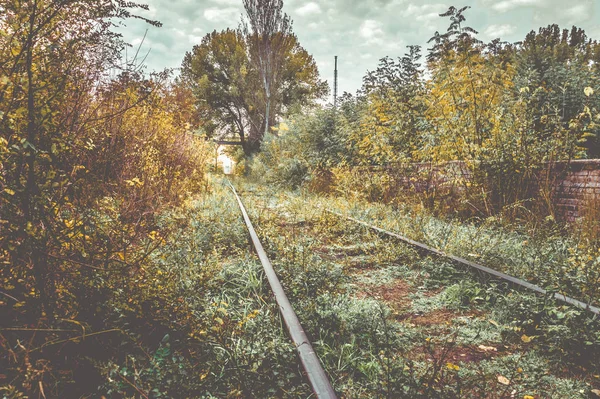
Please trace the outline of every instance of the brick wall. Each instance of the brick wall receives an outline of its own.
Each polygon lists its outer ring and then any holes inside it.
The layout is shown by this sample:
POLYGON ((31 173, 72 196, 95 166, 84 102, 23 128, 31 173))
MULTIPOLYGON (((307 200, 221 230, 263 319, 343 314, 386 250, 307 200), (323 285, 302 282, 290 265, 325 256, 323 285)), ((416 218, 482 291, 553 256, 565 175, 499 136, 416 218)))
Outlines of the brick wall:
MULTIPOLYGON (((572 221, 589 213, 588 210, 596 200, 595 207, 600 206, 600 158, 590 160, 574 160, 567 162, 556 162, 545 166, 531 182, 531 195, 550 198, 556 215, 563 220, 572 221)), ((425 163, 402 164, 385 167, 377 167, 365 168, 371 173, 386 173, 397 183, 395 191, 387 194, 392 197, 399 194, 398 190, 408 190, 420 194, 436 192, 439 196, 460 196, 468 184, 472 182, 473 176, 468 167, 462 161, 454 161, 440 165, 425 163)))
POLYGON ((554 172, 558 177, 554 186, 553 200, 558 213, 567 220, 571 221, 588 213, 589 208, 600 203, 600 159, 594 159, 592 160, 576 160, 568 162, 560 162, 555 164, 554 168, 554 172))

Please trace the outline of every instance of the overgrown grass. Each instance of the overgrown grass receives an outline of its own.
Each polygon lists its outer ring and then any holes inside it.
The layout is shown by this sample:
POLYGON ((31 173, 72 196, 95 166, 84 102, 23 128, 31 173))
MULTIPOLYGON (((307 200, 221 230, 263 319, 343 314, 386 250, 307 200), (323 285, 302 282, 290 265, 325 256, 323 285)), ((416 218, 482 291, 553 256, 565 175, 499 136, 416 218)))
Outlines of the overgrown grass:
MULTIPOLYGON (((412 247, 386 239, 365 228, 323 211, 323 206, 344 210, 344 201, 284 194, 238 182, 242 197, 288 295, 340 397, 365 398, 448 398, 471 397, 502 398, 518 397, 585 398, 600 382, 594 375, 598 369, 598 325, 581 312, 495 284, 475 281, 474 277, 439 258, 421 256, 412 247)), ((283 324, 260 265, 251 251, 246 230, 232 194, 217 180, 211 180, 211 193, 162 215, 157 221, 159 234, 148 239, 163 242, 131 277, 107 274, 99 276, 113 289, 96 310, 105 316, 105 325, 119 331, 114 335, 92 336, 63 348, 63 352, 76 353, 81 374, 72 374, 79 390, 63 391, 83 395, 89 392, 82 388, 83 374, 90 382, 88 388, 108 397, 273 398, 311 397, 311 392, 283 324)), ((379 223, 387 220, 386 208, 356 208, 353 215, 377 217, 379 223)), ((14 383, 1 388, 5 398, 19 398, 18 377, 13 373, 14 383)), ((447 246, 454 241, 450 233, 438 240, 447 246)), ((93 333, 97 327, 86 326, 93 333)))
MULTIPOLYGON (((524 397, 585 397, 596 382, 591 374, 598 366, 595 357, 599 347, 598 324, 579 310, 554 305, 550 300, 513 291, 502 285, 476 282, 472 275, 438 258, 422 258, 410 247, 382 238, 359 226, 324 212, 324 208, 346 211, 343 200, 283 195, 258 186, 245 187, 244 196, 268 250, 302 320, 338 390, 348 397, 524 397), (583 370, 583 378, 574 379, 564 372, 563 365, 583 370), (403 285, 405 292, 398 292, 397 287, 403 285)), ((379 221, 392 219, 385 208, 368 209, 353 209, 353 216, 375 216, 379 221)), ((446 226, 443 237, 436 237, 433 230, 420 230, 450 247, 455 239, 446 226)), ((506 233, 508 237, 519 237, 514 233, 506 233)))
POLYGON ((322 198, 314 196, 296 197, 296 201, 308 201, 314 206, 337 211, 399 233, 407 237, 427 244, 450 254, 460 256, 537 284, 549 290, 566 294, 591 304, 600 305, 600 254, 597 249, 575 240, 550 231, 545 233, 540 232, 534 236, 504 228, 493 218, 472 223, 441 219, 428 214, 424 211, 416 211, 407 207, 400 207, 335 198, 322 198))
POLYGON ((151 397, 291 397, 308 396, 309 388, 302 378, 293 346, 285 334, 275 305, 266 286, 261 266, 251 255, 245 227, 241 221, 237 205, 225 186, 214 184, 213 194, 192 202, 184 209, 163 215, 161 223, 173 231, 168 244, 152 256, 160 289, 145 299, 155 305, 171 306, 175 303, 185 307, 186 313, 179 314, 170 309, 166 317, 152 320, 154 330, 143 331, 125 321, 137 313, 116 308, 125 320, 119 321, 135 332, 144 343, 140 345, 149 356, 144 356, 127 343, 120 349, 129 354, 121 360, 113 359, 98 366, 105 380, 101 390, 112 397, 133 397, 142 392, 151 397), (158 332, 156 323, 162 327, 158 332))

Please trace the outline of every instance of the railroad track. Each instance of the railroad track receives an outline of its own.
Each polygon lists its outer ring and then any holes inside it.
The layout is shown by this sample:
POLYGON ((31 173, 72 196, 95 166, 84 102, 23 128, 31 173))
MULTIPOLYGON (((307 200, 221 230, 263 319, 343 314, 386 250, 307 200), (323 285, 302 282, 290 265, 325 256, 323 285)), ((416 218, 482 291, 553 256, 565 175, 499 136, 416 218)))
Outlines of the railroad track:
POLYGON ((318 399, 335 399, 337 397, 329 379, 322 366, 291 304, 288 299, 253 226, 245 208, 240 198, 232 184, 228 183, 237 201, 245 223, 248 229, 253 245, 260 260, 289 334, 295 346, 304 369, 312 389, 318 399))
MULTIPOLYGON (((317 398, 337 398, 329 378, 314 350, 300 322, 291 305, 259 239, 240 197, 229 181, 228 183, 234 194, 247 227, 257 254, 260 259, 289 334, 296 348, 301 362, 313 392, 317 398)), ((507 282, 510 286, 520 290, 553 299, 559 302, 584 310, 590 314, 596 316, 600 314, 600 309, 591 305, 558 293, 551 293, 539 286, 462 258, 449 254, 427 245, 410 239, 395 232, 391 232, 361 220, 354 218, 330 210, 322 209, 318 212, 324 212, 357 226, 365 227, 367 231, 373 231, 377 235, 398 240, 416 249, 420 254, 430 254, 436 257, 448 259, 454 264, 502 282, 507 282)), ((415 315, 405 314, 399 316, 401 321, 407 316, 419 324, 419 320, 414 318, 415 315)))
MULTIPOLYGON (((495 279, 506 282, 517 288, 532 292, 539 295, 549 295, 548 291, 536 285, 485 266, 481 265, 451 254, 448 254, 440 250, 419 242, 412 240, 397 233, 391 232, 371 224, 352 217, 347 216, 337 212, 329 210, 324 211, 366 227, 386 236, 394 238, 406 243, 426 253, 428 253, 451 260, 456 264, 467 268, 477 272, 483 273, 495 279)), ((591 305, 556 292, 551 295, 557 301, 579 308, 596 315, 600 315, 600 308, 591 305)))

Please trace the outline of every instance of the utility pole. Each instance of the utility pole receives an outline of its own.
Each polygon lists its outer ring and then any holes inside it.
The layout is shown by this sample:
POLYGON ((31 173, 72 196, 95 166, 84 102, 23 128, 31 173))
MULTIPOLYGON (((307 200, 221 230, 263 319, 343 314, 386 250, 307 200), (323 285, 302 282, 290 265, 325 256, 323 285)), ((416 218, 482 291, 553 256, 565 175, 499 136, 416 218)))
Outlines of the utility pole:
POLYGON ((337 66, 338 56, 335 56, 335 61, 334 80, 334 88, 333 99, 334 109, 337 109, 337 101, 338 81, 338 71, 337 66))

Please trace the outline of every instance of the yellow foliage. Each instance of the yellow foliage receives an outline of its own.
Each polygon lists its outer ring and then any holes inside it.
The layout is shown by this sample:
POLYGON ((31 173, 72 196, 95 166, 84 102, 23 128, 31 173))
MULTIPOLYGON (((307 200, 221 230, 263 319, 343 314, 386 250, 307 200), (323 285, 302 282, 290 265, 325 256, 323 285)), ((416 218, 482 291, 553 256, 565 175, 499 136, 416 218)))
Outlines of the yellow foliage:
POLYGON ((525 335, 522 335, 521 338, 522 342, 526 343, 530 343, 533 339, 534 337, 529 336, 525 335))
POLYGON ((486 148, 493 146, 501 140, 500 136, 506 133, 506 129, 501 128, 506 115, 499 111, 503 98, 509 89, 513 88, 514 68, 509 64, 502 68, 481 54, 475 54, 465 58, 456 54, 452 54, 437 66, 430 82, 430 94, 427 98, 428 104, 427 116, 435 132, 435 145, 426 147, 417 151, 420 158, 436 162, 456 160, 479 160, 486 152, 486 148))
POLYGON ((460 368, 459 366, 452 363, 448 362, 446 366, 449 370, 453 370, 456 371, 460 370, 460 368))

